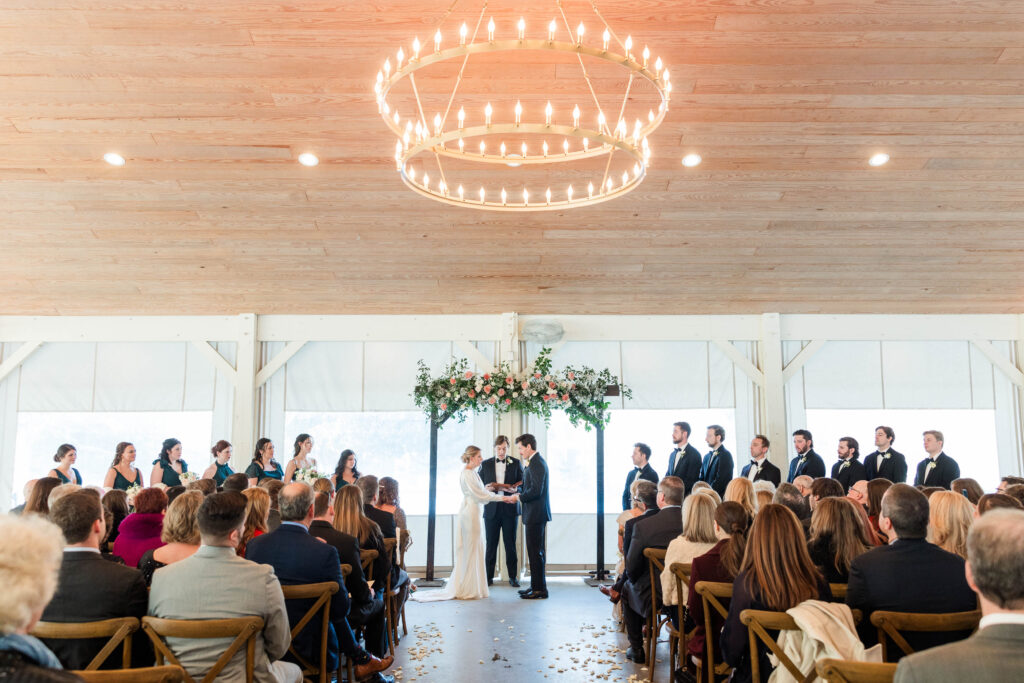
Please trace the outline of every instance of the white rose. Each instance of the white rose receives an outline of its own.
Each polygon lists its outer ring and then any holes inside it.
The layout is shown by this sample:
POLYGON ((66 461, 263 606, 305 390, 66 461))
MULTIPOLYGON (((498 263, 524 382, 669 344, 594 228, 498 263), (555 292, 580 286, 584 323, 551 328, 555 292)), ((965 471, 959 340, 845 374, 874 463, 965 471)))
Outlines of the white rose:
POLYGON ((532 396, 537 396, 538 394, 538 392, 536 391, 532 391, 532 396))

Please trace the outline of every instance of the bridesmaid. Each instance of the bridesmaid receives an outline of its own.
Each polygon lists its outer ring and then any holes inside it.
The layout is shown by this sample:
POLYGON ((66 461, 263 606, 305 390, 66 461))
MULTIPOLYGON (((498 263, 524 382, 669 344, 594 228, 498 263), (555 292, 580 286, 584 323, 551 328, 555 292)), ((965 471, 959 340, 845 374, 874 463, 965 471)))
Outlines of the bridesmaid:
POLYGON ((116 489, 125 491, 132 486, 144 487, 141 472, 133 464, 136 458, 136 449, 131 442, 120 442, 115 448, 115 457, 104 479, 104 487, 108 489, 116 489))
POLYGON ((245 472, 249 479, 249 487, 256 486, 261 479, 268 478, 282 480, 283 472, 279 464, 274 458, 274 444, 269 438, 260 438, 257 442, 252 461, 245 472))
POLYGON ((211 452, 216 461, 206 469, 201 478, 206 479, 213 479, 218 486, 222 486, 226 478, 235 473, 228 463, 229 463, 233 453, 232 445, 225 440, 220 440, 211 448, 211 452))
POLYGON ((336 492, 346 485, 354 484, 357 479, 361 476, 356 467, 356 455, 354 451, 350 449, 344 449, 340 455, 338 463, 335 472, 331 477, 332 483, 335 487, 336 492))
POLYGON ((58 478, 62 484, 74 483, 74 484, 82 485, 82 479, 79 471, 71 466, 77 461, 77 450, 72 444, 61 444, 53 458, 53 460, 58 463, 57 467, 49 471, 47 476, 58 478))
POLYGON ((183 485, 179 475, 188 471, 187 463, 181 458, 182 452, 181 442, 173 438, 167 438, 163 443, 159 458, 153 462, 154 466, 151 475, 151 486, 161 483, 168 487, 183 485))
POLYGON ((285 470, 283 482, 287 484, 291 482, 296 471, 300 469, 315 468, 317 464, 315 458, 308 457, 313 447, 313 441, 310 435, 304 433, 298 435, 295 440, 293 457, 289 462, 285 470))

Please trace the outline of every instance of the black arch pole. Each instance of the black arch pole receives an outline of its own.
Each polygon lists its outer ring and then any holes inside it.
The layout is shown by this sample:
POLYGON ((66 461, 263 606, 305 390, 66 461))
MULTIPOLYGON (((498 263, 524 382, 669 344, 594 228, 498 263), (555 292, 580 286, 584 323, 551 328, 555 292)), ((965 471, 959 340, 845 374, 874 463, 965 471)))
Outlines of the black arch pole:
POLYGON ((427 564, 425 578, 417 580, 417 586, 434 587, 444 586, 444 582, 434 578, 435 560, 436 511, 437 464, 438 452, 438 431, 441 424, 446 420, 447 416, 439 417, 435 411, 430 418, 429 486, 428 498, 427 564))

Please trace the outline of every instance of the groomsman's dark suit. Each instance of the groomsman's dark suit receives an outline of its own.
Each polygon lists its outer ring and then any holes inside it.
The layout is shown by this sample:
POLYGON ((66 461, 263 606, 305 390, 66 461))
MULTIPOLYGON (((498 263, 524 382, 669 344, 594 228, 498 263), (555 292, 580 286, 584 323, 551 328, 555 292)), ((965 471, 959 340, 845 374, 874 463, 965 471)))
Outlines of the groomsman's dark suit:
MULTIPOLYGON (((486 539, 485 561, 486 575, 489 583, 494 579, 499 533, 503 540, 508 578, 515 581, 518 577, 518 560, 516 548, 516 539, 518 520, 521 509, 519 504, 514 505, 498 502, 491 502, 484 505, 483 516, 486 539)), ((506 455, 504 478, 500 483, 511 485, 523 482, 524 475, 522 465, 518 459, 506 455)), ((497 458, 489 458, 482 462, 479 472, 481 479, 485 486, 496 482, 497 458)))
POLYGON ((935 465, 930 472, 926 472, 930 458, 926 458, 918 464, 914 484, 915 486, 919 485, 939 487, 948 490, 952 481, 960 477, 960 470, 956 461, 941 451, 935 459, 935 465))
POLYGON ((906 483, 908 467, 904 455, 890 448, 886 453, 881 453, 877 450, 865 458, 864 463, 866 470, 866 477, 869 481, 876 478, 884 478, 896 483, 906 483))
POLYGON ((843 487, 844 493, 848 492, 851 485, 858 481, 867 479, 866 470, 864 465, 855 455, 848 460, 840 460, 833 465, 830 476, 839 482, 843 487))
POLYGON ((683 480, 685 489, 684 495, 690 494, 693 484, 700 480, 701 466, 701 457, 699 451, 691 444, 687 444, 684 449, 675 448, 670 455, 669 466, 665 476, 675 476, 683 480))
POLYGON ((632 502, 630 492, 630 487, 637 478, 646 480, 657 484, 659 480, 656 472, 649 463, 646 463, 643 468, 634 467, 627 476, 622 498, 623 511, 628 510, 632 508, 632 502))
POLYGON ((787 482, 792 483, 796 476, 807 475, 813 478, 824 477, 826 471, 823 459, 811 448, 802 456, 797 456, 791 460, 787 482))
POLYGON ((539 452, 535 452, 530 459, 528 465, 524 470, 522 490, 520 494, 525 541, 530 567, 532 593, 547 594, 545 571, 546 554, 545 547, 545 537, 546 525, 551 519, 548 474, 546 464, 539 452))
POLYGON ((640 519, 634 527, 629 551, 626 556, 625 566, 628 579, 624 585, 623 606, 623 614, 631 647, 642 648, 642 632, 644 617, 650 614, 652 589, 647 559, 643 553, 646 548, 666 548, 670 542, 682 533, 682 520, 679 506, 666 506, 655 515, 640 519))
POLYGON ((725 491, 734 474, 734 463, 732 455, 724 446, 720 445, 716 450, 710 451, 704 456, 701 466, 699 479, 706 482, 724 499, 725 491))
MULTIPOLYGON (((777 487, 781 481, 781 472, 778 467, 771 463, 766 456, 762 463, 753 480, 754 482, 764 480, 769 481, 777 487)), ((749 479, 750 467, 756 467, 756 462, 752 460, 741 470, 741 477, 749 479)))

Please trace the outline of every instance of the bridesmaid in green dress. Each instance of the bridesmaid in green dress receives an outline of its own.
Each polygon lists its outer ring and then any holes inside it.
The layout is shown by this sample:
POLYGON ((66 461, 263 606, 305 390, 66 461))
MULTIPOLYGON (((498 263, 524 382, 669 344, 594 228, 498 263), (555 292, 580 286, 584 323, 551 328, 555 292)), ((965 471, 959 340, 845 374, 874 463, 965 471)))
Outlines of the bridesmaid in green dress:
POLYGON ((72 444, 62 444, 58 449, 52 460, 59 464, 53 469, 48 472, 47 476, 58 478, 62 484, 74 483, 75 484, 82 485, 82 478, 78 470, 71 466, 77 461, 77 450, 72 444))
POLYGON ((232 445, 225 440, 220 440, 211 448, 211 452, 215 460, 204 472, 201 479, 213 479, 218 486, 222 486, 226 478, 235 473, 228 463, 229 463, 233 453, 232 445))
POLYGON ((104 487, 108 489, 116 489, 125 491, 132 486, 144 487, 141 471, 135 468, 133 464, 136 458, 136 450, 133 444, 129 442, 119 442, 115 450, 115 457, 104 479, 104 487))
POLYGON ((159 458, 153 462, 154 466, 151 475, 150 486, 161 483, 168 487, 183 485, 179 475, 188 471, 187 463, 181 458, 182 452, 181 442, 173 438, 167 438, 163 443, 159 458))
POLYGON ((356 455, 354 451, 350 449, 344 449, 340 455, 338 463, 336 467, 335 473, 331 475, 331 480, 334 485, 336 491, 347 485, 353 484, 361 475, 356 468, 356 455))
POLYGON ((274 458, 274 443, 269 439, 264 437, 257 440, 253 459, 245 472, 249 480, 249 487, 256 486, 263 478, 270 478, 278 480, 283 480, 283 470, 280 465, 274 458))

